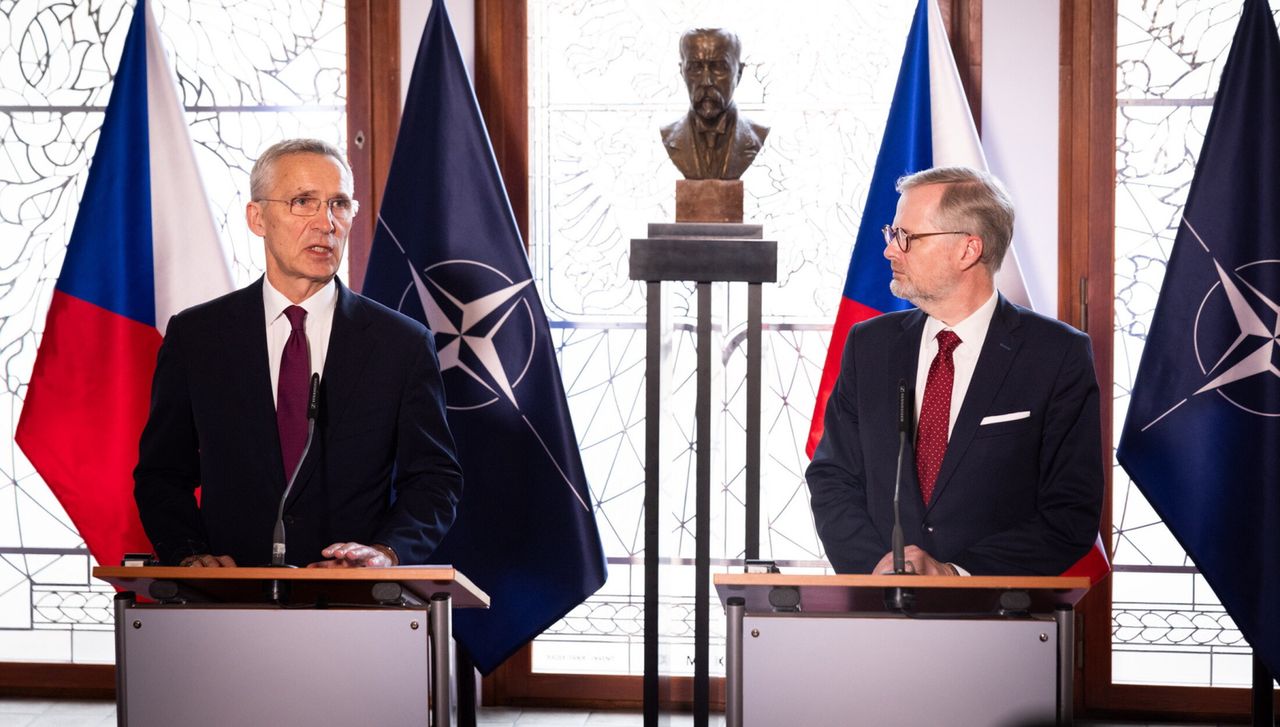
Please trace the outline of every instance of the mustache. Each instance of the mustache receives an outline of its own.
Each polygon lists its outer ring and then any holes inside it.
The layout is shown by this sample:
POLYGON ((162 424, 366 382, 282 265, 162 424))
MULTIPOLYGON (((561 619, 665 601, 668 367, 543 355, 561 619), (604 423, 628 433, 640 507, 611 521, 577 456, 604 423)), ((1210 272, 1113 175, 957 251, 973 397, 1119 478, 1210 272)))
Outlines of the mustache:
POLYGON ((725 101, 722 93, 718 89, 713 86, 704 86, 696 89, 693 98, 693 103, 697 104, 701 103, 705 100, 710 100, 720 105, 724 105, 725 101))

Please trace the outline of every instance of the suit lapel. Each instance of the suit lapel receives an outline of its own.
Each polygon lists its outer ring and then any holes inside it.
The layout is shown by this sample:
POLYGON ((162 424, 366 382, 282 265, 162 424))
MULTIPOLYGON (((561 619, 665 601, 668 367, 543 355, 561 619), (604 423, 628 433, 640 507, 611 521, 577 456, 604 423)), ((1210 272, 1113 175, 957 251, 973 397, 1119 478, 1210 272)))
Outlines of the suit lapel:
MULTIPOLYGON (((339 419, 351 401, 356 383, 376 341, 368 330, 369 321, 359 297, 337 280, 337 298, 320 390, 320 406, 314 439, 286 505, 293 503, 310 482, 324 450, 324 432, 328 431, 328 423, 339 419)), ((277 461, 280 458, 277 443, 277 461)))
POLYGON ((941 499, 951 477, 970 446, 977 431, 983 413, 987 412, 1005 380, 1022 341, 1018 333, 1019 313, 1001 294, 994 313, 968 389, 950 436, 929 508, 933 508, 941 499))
POLYGON ((245 365, 230 366, 226 369, 234 390, 242 399, 242 410, 249 413, 242 425, 253 428, 251 440, 262 442, 259 452, 267 478, 277 494, 283 493, 285 483, 281 452, 270 377, 263 297, 263 278, 241 290, 233 305, 231 322, 221 330, 224 351, 244 352, 245 365))

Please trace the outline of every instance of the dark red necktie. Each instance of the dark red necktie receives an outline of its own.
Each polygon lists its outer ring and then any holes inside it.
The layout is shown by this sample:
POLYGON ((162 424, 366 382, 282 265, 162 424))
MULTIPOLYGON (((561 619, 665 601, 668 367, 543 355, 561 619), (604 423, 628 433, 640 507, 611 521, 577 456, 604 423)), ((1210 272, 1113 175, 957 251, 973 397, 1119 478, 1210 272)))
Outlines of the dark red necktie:
POLYGON ((921 411, 916 446, 917 472, 924 503, 929 504, 947 446, 953 384, 955 371, 953 353, 961 341, 953 331, 943 330, 937 333, 938 351, 929 369, 921 411))
POLYGON ((304 325, 307 313, 302 307, 290 306, 283 311, 291 326, 291 332, 285 344, 280 361, 277 392, 277 421, 286 481, 291 477, 304 447, 307 433, 306 413, 310 374, 309 350, 304 325))

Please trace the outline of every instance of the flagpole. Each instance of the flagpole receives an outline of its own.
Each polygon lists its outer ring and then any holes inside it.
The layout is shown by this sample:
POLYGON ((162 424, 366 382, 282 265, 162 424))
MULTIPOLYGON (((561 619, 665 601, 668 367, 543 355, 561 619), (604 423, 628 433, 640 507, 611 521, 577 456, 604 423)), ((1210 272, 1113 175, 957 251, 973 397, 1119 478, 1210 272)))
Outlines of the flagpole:
POLYGON ((1275 723, 1274 714, 1274 680, 1268 669, 1255 652, 1252 657, 1253 667, 1252 704, 1253 726, 1258 727, 1274 727, 1275 723))

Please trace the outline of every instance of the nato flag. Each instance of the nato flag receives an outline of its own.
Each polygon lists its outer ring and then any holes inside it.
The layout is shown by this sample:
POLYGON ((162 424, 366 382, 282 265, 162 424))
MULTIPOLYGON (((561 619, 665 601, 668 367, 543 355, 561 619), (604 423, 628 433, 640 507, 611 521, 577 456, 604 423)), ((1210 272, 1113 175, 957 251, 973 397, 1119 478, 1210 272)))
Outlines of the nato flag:
POLYGON ((1280 40, 1265 0, 1246 0, 1221 82, 1138 372, 1118 452, 1119 460, 1203 574, 1262 662, 1275 674, 1280 673, 1280 511, 1280 255, 1280 40))
POLYGON ((492 597, 489 610, 459 610, 454 617, 455 639, 485 674, 597 590, 606 578, 606 566, 589 492, 545 315, 532 280, 531 270, 443 1, 433 3, 418 50, 362 293, 427 324, 434 333, 444 377, 451 429, 456 439, 466 482, 457 520, 431 560, 454 565, 492 597))

